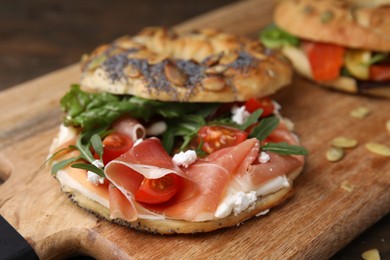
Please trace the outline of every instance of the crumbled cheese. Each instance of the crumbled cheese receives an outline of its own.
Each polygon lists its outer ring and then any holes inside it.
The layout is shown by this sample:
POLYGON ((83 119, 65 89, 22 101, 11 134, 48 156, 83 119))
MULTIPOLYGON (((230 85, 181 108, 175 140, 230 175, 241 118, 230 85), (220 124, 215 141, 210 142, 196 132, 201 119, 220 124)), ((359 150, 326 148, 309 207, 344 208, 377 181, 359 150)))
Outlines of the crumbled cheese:
POLYGON ((181 152, 177 154, 174 155, 172 159, 175 164, 179 166, 183 166, 186 168, 197 160, 197 155, 195 151, 193 150, 188 150, 185 152, 181 152))
POLYGON ((150 125, 146 130, 146 134, 150 136, 155 136, 160 135, 165 132, 167 128, 167 124, 163 121, 159 121, 150 125))
POLYGON ((268 163, 266 162, 270 161, 271 158, 270 158, 269 154, 263 151, 260 153, 259 159, 258 157, 259 162, 263 164, 264 163, 268 163))
MULTIPOLYGON (((103 184, 105 179, 106 178, 102 177, 95 173, 91 171, 88 171, 87 174, 87 181, 95 185, 103 184)), ((96 160, 92 162, 92 166, 93 165, 99 168, 103 168, 104 166, 101 160, 96 160)))
POLYGON ((256 214, 256 217, 262 216, 268 214, 270 210, 271 209, 267 209, 265 210, 260 212, 256 214))
MULTIPOLYGON (((286 126, 288 130, 293 131, 295 126, 293 122, 289 119, 287 118, 283 118, 283 121, 286 126)), ((295 136, 296 138, 296 135, 295 136)))
POLYGON ((245 106, 237 107, 239 106, 233 106, 231 110, 232 116, 232 121, 240 125, 243 125, 246 121, 250 114, 249 112, 244 109, 246 109, 245 106))
POLYGON ((274 104, 274 109, 273 113, 274 113, 278 114, 279 112, 282 108, 282 107, 279 103, 274 100, 272 100, 273 106, 274 104))
POLYGON ((236 216, 237 215, 243 211, 253 206, 257 199, 256 193, 255 191, 251 191, 247 193, 245 193, 241 191, 228 195, 218 207, 215 213, 215 217, 218 218, 223 218, 229 215, 233 212, 236 216))

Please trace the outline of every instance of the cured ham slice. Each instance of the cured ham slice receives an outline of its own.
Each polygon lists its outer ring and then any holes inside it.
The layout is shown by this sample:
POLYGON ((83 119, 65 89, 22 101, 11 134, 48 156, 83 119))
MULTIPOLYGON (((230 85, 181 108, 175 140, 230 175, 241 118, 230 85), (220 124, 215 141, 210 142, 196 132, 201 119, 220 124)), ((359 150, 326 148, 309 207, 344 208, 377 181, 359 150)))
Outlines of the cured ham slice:
MULTIPOLYGON (((236 146, 223 149, 203 159, 199 160, 183 171, 173 164, 171 158, 165 151, 157 139, 148 139, 135 147, 119 158, 106 166, 106 176, 125 196, 128 201, 128 206, 132 207, 138 216, 150 213, 152 217, 157 217, 156 213, 170 218, 194 221, 200 221, 213 219, 215 211, 225 192, 233 176, 242 170, 246 170, 256 157, 259 149, 259 145, 257 139, 249 139, 236 146), (137 203, 134 199, 134 194, 137 188, 141 184, 143 177, 150 178, 159 178, 169 173, 175 173, 183 178, 183 186, 180 192, 170 201, 159 205, 143 204, 137 203)), ((137 216, 129 216, 125 214, 130 219, 134 220, 137 216)), ((120 210, 120 208, 114 208, 110 211, 120 210)))
POLYGON ((144 138, 145 136, 146 131, 143 125, 133 118, 126 116, 127 117, 122 117, 115 122, 112 127, 115 130, 120 133, 126 134, 127 135, 134 141, 144 138))
MULTIPOLYGON (((242 187, 245 191, 254 190, 258 189, 261 185, 279 176, 284 176, 294 172, 297 170, 302 168, 304 164, 304 156, 292 155, 287 156, 276 154, 271 152, 267 152, 271 159, 266 163, 260 163, 257 161, 253 164, 249 166, 247 171, 240 171, 240 175, 237 181, 242 184, 244 183, 246 187, 242 187)), ((286 125, 282 123, 266 138, 265 143, 270 142, 286 142, 292 145, 299 145, 299 142, 296 136, 287 129, 286 125)))
POLYGON ((125 196, 118 196, 117 190, 110 189, 110 202, 110 211, 112 217, 118 216, 118 210, 127 221, 135 221, 138 217, 151 218, 165 218, 150 211, 135 201, 134 195, 140 186, 144 178, 153 179, 157 179, 171 173, 176 174, 183 177, 185 175, 178 166, 172 163, 172 159, 163 148, 159 140, 155 138, 151 138, 144 141, 137 145, 132 147, 128 152, 106 165, 105 172, 107 179, 125 196), (132 208, 125 211, 127 212, 122 212, 126 208, 132 208))
MULTIPOLYGON (((58 177, 72 180, 79 185, 77 189, 83 191, 88 197, 92 197, 101 204, 110 209, 110 218, 114 219, 119 218, 131 222, 141 219, 162 219, 166 218, 186 220, 195 222, 215 219, 215 212, 224 198, 233 192, 247 192, 258 191, 263 186, 279 178, 284 178, 288 185, 285 175, 301 168, 304 162, 303 156, 284 156, 268 152, 270 159, 267 163, 259 163, 260 142, 254 138, 246 140, 235 146, 221 149, 197 161, 186 168, 181 168, 172 162, 172 158, 164 149, 159 139, 155 138, 150 138, 132 147, 129 151, 107 164, 105 168, 106 182, 102 185, 95 185, 87 181, 87 175, 85 170, 66 168, 66 174, 59 173, 58 177), (181 184, 179 192, 167 202, 156 204, 141 203, 135 200, 135 195, 145 178, 150 179, 161 178, 168 174, 174 174, 181 177, 181 184)), ((291 144, 298 144, 297 138, 281 123, 264 142, 287 142, 291 144)), ((131 129, 136 125, 126 119, 115 124, 116 130, 131 129)))

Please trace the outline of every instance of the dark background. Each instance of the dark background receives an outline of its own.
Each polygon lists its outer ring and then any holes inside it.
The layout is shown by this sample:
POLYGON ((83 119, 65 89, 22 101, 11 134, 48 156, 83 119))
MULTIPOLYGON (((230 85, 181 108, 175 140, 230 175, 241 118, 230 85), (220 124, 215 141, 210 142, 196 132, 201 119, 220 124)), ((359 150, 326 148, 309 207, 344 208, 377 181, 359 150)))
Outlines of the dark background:
MULTIPOLYGON (((0 0, 0 91, 55 70, 78 62, 82 54, 89 52, 99 44, 109 42, 118 37, 125 34, 136 34, 142 27, 155 25, 162 26, 171 26, 206 12, 231 3, 238 2, 238 0, 204 0, 192 1, 170 0, 113 0, 109 1, 101 0, 69 0, 65 1, 47 0, 0 0)), ((390 259, 390 216, 388 215, 335 255, 332 259, 361 259, 361 253, 368 249, 375 248, 379 249, 383 259, 390 259)))

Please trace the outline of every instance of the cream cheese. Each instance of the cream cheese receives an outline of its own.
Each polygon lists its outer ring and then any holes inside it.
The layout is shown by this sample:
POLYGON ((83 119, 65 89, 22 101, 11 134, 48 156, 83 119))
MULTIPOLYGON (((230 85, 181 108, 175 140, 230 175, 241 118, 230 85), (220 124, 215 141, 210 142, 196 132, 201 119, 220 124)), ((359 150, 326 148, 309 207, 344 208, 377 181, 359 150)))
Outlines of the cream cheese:
POLYGON ((76 129, 70 126, 68 127, 62 124, 61 124, 59 128, 59 131, 57 135, 54 139, 51 145, 50 149, 50 153, 52 152, 58 147, 62 144, 76 137, 77 133, 78 133, 76 129))
POLYGON ((278 176, 270 180, 264 184, 259 187, 256 191, 256 195, 259 196, 264 196, 275 192, 283 188, 291 187, 290 186, 290 184, 286 176, 284 175, 282 176, 278 176))
MULTIPOLYGON (((253 207, 258 197, 267 195, 275 192, 279 190, 290 186, 289 182, 286 176, 278 176, 265 183, 255 190, 247 192, 239 191, 230 188, 227 193, 224 199, 220 202, 214 215, 216 219, 217 218, 223 218, 230 215, 232 213, 236 215, 245 210, 249 208, 253 207)), ((265 211, 262 213, 266 214, 267 212, 265 211)))
POLYGON ((63 170, 59 170, 56 175, 56 177, 60 182, 61 184, 76 190, 86 197, 97 202, 107 208, 109 208, 109 202, 108 200, 103 198, 96 194, 96 193, 92 192, 83 186, 78 182, 71 177, 63 170))

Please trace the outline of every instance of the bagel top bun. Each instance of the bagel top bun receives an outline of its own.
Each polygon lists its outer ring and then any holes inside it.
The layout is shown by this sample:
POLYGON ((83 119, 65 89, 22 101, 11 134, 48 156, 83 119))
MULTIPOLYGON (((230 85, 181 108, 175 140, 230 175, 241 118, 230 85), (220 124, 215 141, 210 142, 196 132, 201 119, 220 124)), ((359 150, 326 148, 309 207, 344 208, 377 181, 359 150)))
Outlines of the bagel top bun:
POLYGON ((112 43, 98 47, 90 55, 86 55, 82 60, 82 71, 81 84, 84 89, 110 92, 114 94, 128 94, 150 99, 165 101, 196 102, 224 102, 243 101, 253 97, 262 97, 272 94, 282 87, 290 83, 292 78, 292 70, 289 62, 278 51, 265 48, 259 41, 233 35, 210 29, 180 34, 158 27, 145 29, 140 33, 133 37, 126 36, 118 39, 112 43))
POLYGON ((320 0, 316 1, 308 0, 281 0, 275 8, 274 17, 275 23, 281 28, 292 34, 308 40, 331 43, 340 45, 351 48, 364 49, 376 51, 390 51, 390 0, 371 1, 351 0, 320 0))

